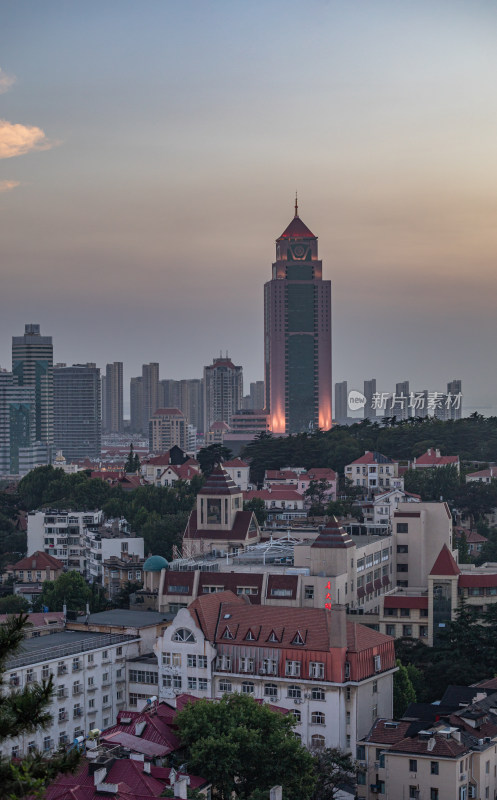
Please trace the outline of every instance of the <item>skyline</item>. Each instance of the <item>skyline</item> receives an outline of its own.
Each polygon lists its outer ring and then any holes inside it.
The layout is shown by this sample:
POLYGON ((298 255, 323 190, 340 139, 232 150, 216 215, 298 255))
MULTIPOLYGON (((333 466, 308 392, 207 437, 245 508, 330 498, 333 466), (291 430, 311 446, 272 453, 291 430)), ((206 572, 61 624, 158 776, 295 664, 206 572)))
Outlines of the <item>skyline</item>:
POLYGON ((196 378, 221 350, 244 368, 245 385, 263 378, 263 284, 270 279, 275 240, 292 219, 295 188, 299 195, 299 215, 318 237, 324 277, 332 281, 333 337, 333 384, 346 379, 350 389, 362 390, 362 380, 375 376, 381 390, 407 378, 414 389, 442 390, 453 377, 462 379, 465 409, 496 413, 493 294, 497 287, 495 264, 497 253, 495 181, 496 90, 491 78, 497 66, 495 43, 497 11, 491 2, 454 2, 449 11, 442 2, 354 4, 311 2, 305 8, 291 0, 250 5, 148 2, 146 6, 110 1, 95 7, 50 0, 41 7, 24 1, 4 3, 0 36, 0 234, 2 238, 2 313, 0 319, 0 366, 11 369, 11 336, 22 336, 25 323, 39 323, 43 334, 53 337, 55 362, 98 364, 124 361, 125 387, 144 363, 159 361, 161 378, 196 378))

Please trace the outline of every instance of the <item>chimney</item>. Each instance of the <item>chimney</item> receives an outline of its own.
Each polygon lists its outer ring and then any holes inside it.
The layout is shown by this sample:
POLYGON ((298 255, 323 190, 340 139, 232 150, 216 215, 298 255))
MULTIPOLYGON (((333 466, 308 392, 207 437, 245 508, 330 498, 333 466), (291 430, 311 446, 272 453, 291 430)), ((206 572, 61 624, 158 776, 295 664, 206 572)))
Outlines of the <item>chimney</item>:
POLYGON ((149 761, 145 761, 144 764, 143 769, 144 773, 150 774, 151 772, 151 764, 149 761))
POLYGON ((276 785, 271 788, 269 798, 270 796, 270 800, 282 800, 282 786, 280 785, 276 785))
POLYGON ((185 775, 175 781, 174 786, 174 797, 181 798, 181 800, 187 800, 187 779, 185 775))
POLYGON ((345 606, 336 604, 331 607, 330 613, 330 646, 338 648, 347 648, 347 631, 346 610, 345 606))

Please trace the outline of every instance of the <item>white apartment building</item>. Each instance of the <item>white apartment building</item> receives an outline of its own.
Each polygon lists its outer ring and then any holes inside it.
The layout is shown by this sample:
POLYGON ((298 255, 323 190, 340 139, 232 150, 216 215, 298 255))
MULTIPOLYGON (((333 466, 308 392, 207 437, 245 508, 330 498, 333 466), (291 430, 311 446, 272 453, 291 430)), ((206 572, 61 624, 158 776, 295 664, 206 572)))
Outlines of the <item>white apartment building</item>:
POLYGON ((52 715, 52 722, 49 728, 1 742, 0 751, 7 759, 36 750, 49 752, 96 728, 101 730, 114 723, 119 710, 126 706, 126 660, 138 655, 139 637, 135 636, 73 631, 68 630, 50 635, 26 639, 19 654, 9 659, 6 665, 2 692, 15 691, 53 675, 54 693, 49 711, 52 715))
POLYGON ((103 583, 103 563, 107 558, 124 554, 135 555, 143 559, 144 551, 144 539, 127 533, 129 526, 125 520, 104 521, 103 511, 81 512, 50 510, 28 512, 27 547, 28 555, 41 551, 53 556, 62 562, 65 569, 78 571, 92 582, 103 583))
POLYGON ((85 575, 86 569, 86 552, 85 535, 88 528, 96 528, 103 523, 103 511, 88 512, 51 510, 29 512, 27 519, 27 556, 37 551, 42 551, 54 556, 61 561, 66 569, 74 569, 85 575))
POLYGON ((345 478, 351 481, 353 486, 362 488, 366 492, 375 493, 395 488, 403 488, 403 478, 399 477, 398 472, 398 463, 378 452, 366 451, 364 455, 347 465, 344 470, 345 478))
POLYGON ((365 522, 370 523, 376 526, 386 526, 386 529, 391 530, 391 526, 393 522, 393 515, 401 502, 404 503, 410 502, 419 503, 421 499, 419 495, 412 494, 398 488, 395 488, 383 493, 375 495, 372 501, 362 507, 365 522))
POLYGON ((307 747, 339 747, 349 750, 355 746, 356 740, 368 732, 375 719, 391 707, 395 656, 392 639, 363 626, 345 621, 345 608, 321 609, 254 606, 229 591, 201 596, 188 608, 181 609, 154 649, 159 662, 159 697, 170 702, 184 690, 198 697, 219 698, 225 693, 240 692, 292 712, 297 721, 296 732, 307 747))

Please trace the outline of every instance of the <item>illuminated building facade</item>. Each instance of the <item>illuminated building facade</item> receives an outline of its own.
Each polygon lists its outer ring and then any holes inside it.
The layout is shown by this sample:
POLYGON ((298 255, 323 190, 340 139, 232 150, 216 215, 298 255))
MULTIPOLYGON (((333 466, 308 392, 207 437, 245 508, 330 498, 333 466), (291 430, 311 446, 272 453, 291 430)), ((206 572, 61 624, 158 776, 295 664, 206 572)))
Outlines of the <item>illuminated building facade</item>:
POLYGON ((332 414, 331 391, 331 281, 322 279, 322 263, 318 258, 318 239, 300 219, 296 201, 294 218, 276 242, 276 260, 272 266, 272 279, 265 284, 264 324, 265 328, 265 404, 270 416, 270 427, 273 433, 293 434, 318 429, 327 430, 331 428, 332 414))

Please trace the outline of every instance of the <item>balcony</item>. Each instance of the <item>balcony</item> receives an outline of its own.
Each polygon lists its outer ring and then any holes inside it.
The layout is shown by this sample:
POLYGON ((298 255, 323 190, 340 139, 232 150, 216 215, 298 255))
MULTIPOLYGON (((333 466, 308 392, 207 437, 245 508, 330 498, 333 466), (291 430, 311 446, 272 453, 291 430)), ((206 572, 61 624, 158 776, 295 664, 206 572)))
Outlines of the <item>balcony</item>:
POLYGON ((65 712, 59 712, 58 719, 59 722, 62 722, 68 719, 68 715, 67 712, 63 711, 65 712))
POLYGON ((57 669, 57 675, 60 676, 66 674, 67 674, 67 665, 59 665, 57 669))
POLYGON ((78 718, 82 716, 83 714, 83 709, 81 708, 77 708, 79 709, 74 709, 73 714, 73 718, 78 718))
POLYGON ((73 696, 75 696, 79 695, 83 693, 83 687, 80 685, 76 685, 75 687, 74 685, 72 692, 73 696))

